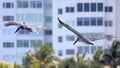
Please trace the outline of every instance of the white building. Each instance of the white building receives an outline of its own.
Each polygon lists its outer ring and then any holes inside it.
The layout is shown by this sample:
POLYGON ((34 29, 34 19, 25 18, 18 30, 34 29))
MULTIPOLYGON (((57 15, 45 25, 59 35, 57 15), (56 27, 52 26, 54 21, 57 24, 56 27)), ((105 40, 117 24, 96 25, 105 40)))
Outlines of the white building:
POLYGON ((67 57, 75 56, 78 50, 79 50, 81 54, 88 52, 90 56, 91 60, 93 55, 96 50, 101 49, 108 48, 108 45, 111 45, 111 41, 113 41, 112 35, 113 36, 115 36, 115 20, 116 18, 114 17, 118 15, 116 14, 115 13, 115 8, 117 7, 116 4, 118 4, 116 0, 53 0, 53 34, 53 47, 55 51, 55 56, 57 56, 62 59, 66 58, 67 57), (58 17, 64 22, 72 27, 84 35, 84 37, 88 38, 89 37, 102 37, 108 34, 107 39, 103 39, 96 41, 92 42, 94 43, 93 47, 92 45, 87 45, 81 42, 76 42, 78 43, 73 46, 73 42, 77 39, 77 36, 73 33, 64 27, 63 27, 58 23, 57 19, 58 17))
POLYGON ((25 53, 29 51, 29 50, 34 51, 34 44, 37 43, 40 45, 39 48, 43 43, 47 43, 51 44, 52 42, 52 40, 48 40, 44 38, 52 37, 52 30, 45 31, 45 32, 42 30, 40 30, 38 35, 33 34, 35 33, 31 33, 29 32, 24 30, 20 30, 18 33, 14 34, 15 31, 17 27, 13 26, 9 27, 4 27, 4 25, 3 24, 9 21, 25 22, 26 24, 33 25, 50 25, 49 28, 50 29, 52 29, 52 18, 51 14, 52 2, 51 0, 0 0, 0 11, 1 9, 0 18, 0 28, 1 26, 0 33, 0 39, 1 37, 0 44, 0 61, 4 60, 8 62, 9 63, 13 63, 15 60, 17 64, 22 64, 22 58, 25 54, 25 53))
POLYGON ((1 37, 0 44, 0 61, 4 60, 8 62, 8 63, 12 63, 16 60, 17 64, 21 64, 22 58, 28 50, 34 51, 34 47, 32 46, 36 43, 39 43, 40 45, 45 43, 49 43, 53 48, 55 50, 55 54, 54 55, 62 59, 73 56, 75 56, 77 51, 79 50, 81 54, 87 52, 90 54, 90 58, 92 58, 93 54, 94 54, 95 50, 100 49, 108 48, 108 44, 109 46, 113 40, 111 36, 116 36, 118 40, 119 38, 120 40, 119 24, 119 10, 120 12, 119 5, 120 1, 118 0, 0 0, 0 28, 1 26, 0 33, 0 39, 1 37), (42 31, 41 30, 39 35, 37 35, 21 30, 16 34, 14 34, 15 28, 17 27, 4 27, 3 24, 9 21, 26 22, 26 24, 34 24, 38 25, 38 24, 47 26, 50 30, 42 31), (93 42, 94 46, 83 44, 85 43, 79 42, 77 42, 73 47, 73 42, 77 39, 76 35, 59 24, 57 20, 58 17, 63 21, 81 33, 86 37, 101 37, 105 35, 110 35, 107 39, 107 40, 104 39, 93 42))

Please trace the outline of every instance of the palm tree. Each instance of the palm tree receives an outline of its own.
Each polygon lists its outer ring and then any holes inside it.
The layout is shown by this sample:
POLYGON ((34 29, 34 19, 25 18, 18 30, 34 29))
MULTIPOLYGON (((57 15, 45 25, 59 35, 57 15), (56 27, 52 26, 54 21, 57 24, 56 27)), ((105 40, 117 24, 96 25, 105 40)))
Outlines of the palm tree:
POLYGON ((72 56, 71 58, 67 58, 62 61, 63 65, 62 63, 63 67, 64 68, 76 68, 76 62, 74 58, 72 56))
POLYGON ((94 60, 95 62, 99 62, 100 58, 101 54, 102 56, 103 50, 101 49, 98 50, 97 49, 94 55, 94 60))
POLYGON ((87 67, 86 63, 87 65, 87 61, 85 60, 84 59, 87 53, 84 53, 81 57, 80 55, 80 51, 77 51, 76 57, 77 61, 77 66, 78 68, 82 67, 86 68, 87 67))
POLYGON ((48 64, 49 60, 50 58, 51 60, 51 57, 54 52, 52 48, 47 44, 45 44, 39 49, 41 50, 39 50, 35 53, 35 57, 39 60, 40 60, 41 64, 41 68, 46 68, 44 67, 48 65, 45 64, 48 64))
POLYGON ((120 41, 116 41, 116 39, 112 44, 112 45, 108 52, 104 53, 104 56, 103 54, 102 59, 103 57, 102 62, 104 62, 104 64, 108 64, 111 65, 113 65, 111 66, 116 68, 117 64, 120 64, 120 63, 118 63, 120 59, 120 41))

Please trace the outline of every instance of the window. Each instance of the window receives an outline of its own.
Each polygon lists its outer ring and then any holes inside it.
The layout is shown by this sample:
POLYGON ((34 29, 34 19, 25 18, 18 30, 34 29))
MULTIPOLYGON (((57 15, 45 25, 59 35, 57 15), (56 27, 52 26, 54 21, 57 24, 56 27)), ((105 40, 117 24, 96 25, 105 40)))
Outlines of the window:
POLYGON ((52 8, 52 4, 46 3, 48 4, 44 4, 44 8, 47 9, 51 9, 52 8))
POLYGON ((111 20, 106 20, 105 22, 105 26, 108 27, 112 27, 113 24, 111 20))
POLYGON ((58 50, 58 56, 62 56, 63 54, 62 50, 58 50))
POLYGON ((20 14, 17 14, 16 16, 16 20, 19 21, 23 21, 31 23, 32 22, 39 22, 39 24, 42 20, 43 22, 43 14, 39 13, 24 13, 20 14))
POLYGON ((84 11, 87 12, 89 11, 89 3, 84 3, 84 11))
POLYGON ((78 12, 82 12, 83 10, 83 4, 82 3, 78 3, 77 6, 77 10, 78 12))
POLYGON ((89 26, 89 18, 84 18, 84 24, 85 26, 89 26))
POLYGON ((7 3, 3 3, 3 8, 13 8, 14 6, 14 4, 13 3, 5 2, 7 3))
POLYGON ((89 52, 89 46, 85 46, 84 48, 84 52, 90 53, 89 52))
POLYGON ((45 30, 45 35, 52 35, 52 30, 45 30))
POLYGON ((103 3, 98 3, 98 11, 103 11, 103 3))
POLYGON ((66 40, 69 41, 74 41, 74 36, 66 36, 66 40))
POLYGON ((84 47, 80 46, 78 48, 79 53, 82 54, 83 54, 83 48, 84 47))
POLYGON ((58 9, 58 14, 62 14, 62 9, 58 9))
POLYGON ((59 36, 58 38, 58 42, 62 42, 63 40, 62 36, 59 36))
POLYGON ((14 16, 3 16, 3 21, 14 21, 14 16))
POLYGON ((106 13, 107 11, 108 13, 109 9, 106 5, 105 10, 106 13))
POLYGON ((83 24, 83 19, 81 18, 77 18, 77 26, 82 26, 83 24))
POLYGON ((109 10, 110 13, 111 11, 112 13, 113 9, 110 5, 109 10))
POLYGON ((3 55, 3 59, 6 61, 13 61, 15 57, 13 56, 15 55, 3 55))
POLYGON ((106 40, 110 41, 114 38, 113 37, 112 35, 106 35, 106 40))
POLYGON ((94 54, 96 50, 96 46, 91 46, 91 54, 94 54))
POLYGON ((52 17, 50 16, 46 16, 45 18, 45 22, 52 22, 52 17))
POLYGON ((31 47, 40 48, 42 45, 42 40, 33 40, 29 41, 31 42, 31 47))
POLYGON ((29 44, 28 40, 17 40, 17 47, 28 47, 29 45, 29 44))
POLYGON ((28 1, 17 1, 17 8, 28 8, 28 1))
POLYGON ((97 18, 93 17, 91 19, 91 25, 94 26, 96 25, 96 19, 97 18))
POLYGON ((74 12, 74 7, 66 7, 66 11, 67 13, 72 12, 74 12))
POLYGON ((3 48, 14 48, 14 43, 12 42, 4 42, 3 44, 3 48))
POLYGON ((113 10, 112 6, 105 6, 105 12, 112 12, 113 10))
POLYGON ((96 3, 91 3, 91 11, 94 12, 96 11, 96 3))
POLYGON ((26 35, 24 34, 29 35, 30 33, 30 32, 26 30, 20 29, 18 32, 18 34, 22 35, 26 35))
POLYGON ((67 55, 74 55, 74 50, 72 49, 67 49, 66 52, 67 55))
POLYGON ((42 6, 42 2, 40 1, 31 1, 30 3, 30 7, 33 8, 41 8, 42 6))
POLYGON ((98 17, 97 20, 97 24, 98 26, 102 26, 103 24, 103 18, 102 17, 98 17))

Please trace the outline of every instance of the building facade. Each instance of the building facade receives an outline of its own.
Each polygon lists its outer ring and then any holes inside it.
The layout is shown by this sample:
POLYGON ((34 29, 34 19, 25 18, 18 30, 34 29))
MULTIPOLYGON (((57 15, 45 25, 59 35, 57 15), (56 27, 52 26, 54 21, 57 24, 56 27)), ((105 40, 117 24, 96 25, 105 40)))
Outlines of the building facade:
POLYGON ((101 49, 108 48, 111 44, 114 39, 120 39, 119 24, 119 5, 120 1, 118 0, 0 0, 0 27, 1 27, 0 32, 0 39, 1 37, 0 44, 0 61, 4 60, 8 62, 9 63, 13 63, 15 60, 17 64, 22 64, 22 58, 25 54, 26 52, 30 51, 34 52, 34 46, 37 42, 38 43, 40 48, 42 44, 47 43, 51 45, 55 51, 54 56, 56 56, 62 59, 73 56, 74 58, 76 54, 79 50, 81 55, 87 52, 88 53, 91 60, 93 55, 96 50, 101 49), (26 22, 26 24, 35 25, 43 25, 49 28, 49 30, 44 30, 46 31, 40 30, 39 33, 41 34, 36 35, 33 33, 28 33, 30 32, 24 30, 20 30, 18 33, 14 34, 14 32, 17 27, 13 26, 9 27, 4 27, 4 23, 9 22, 7 21, 26 22), (59 24, 57 20, 58 17, 64 22, 72 27, 81 33, 85 38, 94 37, 102 37, 108 35, 107 39, 103 39, 92 42, 94 43, 93 47, 92 45, 88 45, 84 43, 80 42, 77 42, 73 47, 73 42, 77 39, 76 35, 59 24))
POLYGON ((79 52, 80 50, 80 54, 82 55, 87 52, 89 54, 89 58, 91 58, 92 60, 93 54, 94 54, 96 50, 101 49, 108 48, 111 44, 111 43, 115 38, 112 37, 115 36, 115 10, 114 12, 116 6, 114 5, 117 4, 115 0, 53 0, 53 27, 54 25, 53 30, 53 47, 55 50, 55 56, 57 56, 62 59, 66 58, 67 57, 72 57, 70 56, 77 57, 75 56, 78 50, 79 52), (68 30, 64 27, 59 24, 57 20, 58 17, 64 22, 72 27, 78 31, 82 34, 83 34, 83 36, 87 38, 92 37, 106 37, 106 39, 102 39, 94 41, 93 42, 94 45, 88 45, 84 43, 80 42, 76 42, 78 43, 73 46, 73 42, 77 39, 77 36, 75 34, 68 30))
POLYGON ((9 63, 13 63, 15 60, 17 64, 22 64, 22 58, 25 54, 26 52, 30 51, 34 52, 35 43, 40 45, 37 47, 41 47, 43 43, 47 43, 51 45, 52 45, 51 42, 52 44, 51 40, 47 40, 45 39, 49 37, 52 38, 52 20, 52 8, 52 1, 50 0, 1 0, 0 3, 1 4, 0 7, 1 12, 0 15, 0 27, 3 29, 0 29, 0 38, 1 36, 0 45, 0 61, 4 60, 8 62, 9 63), (39 34, 37 35, 33 33, 31 33, 25 30, 21 30, 17 33, 16 34, 14 33, 17 28, 16 26, 4 27, 4 23, 9 22, 9 21, 24 22, 27 24, 32 25, 45 25, 50 29, 49 31, 39 30, 39 34), (46 25, 50 25, 49 27, 46 25))

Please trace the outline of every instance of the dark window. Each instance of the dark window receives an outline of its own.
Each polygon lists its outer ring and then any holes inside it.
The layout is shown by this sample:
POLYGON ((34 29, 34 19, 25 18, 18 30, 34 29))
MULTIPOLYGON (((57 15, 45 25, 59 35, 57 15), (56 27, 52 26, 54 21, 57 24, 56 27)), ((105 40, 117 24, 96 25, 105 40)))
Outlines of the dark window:
POLYGON ((109 10, 109 8, 107 7, 105 7, 105 12, 108 12, 109 10))
POLYGON ((11 3, 6 3, 6 8, 10 8, 11 7, 11 3))
POLYGON ((17 1, 17 8, 28 8, 28 1, 17 1))
POLYGON ((58 9, 58 14, 62 14, 62 9, 58 9))
POLYGON ((14 4, 12 3, 6 2, 8 3, 3 3, 3 8, 13 8, 14 6, 14 4))
POLYGON ((58 56, 62 56, 63 55, 62 50, 59 50, 58 52, 58 56))
POLYGON ((89 3, 84 3, 84 11, 87 12, 89 11, 89 3))
POLYGON ((94 11, 92 12, 96 11, 96 3, 91 3, 91 11, 94 11))
POLYGON ((79 12, 83 11, 83 4, 82 3, 78 3, 77 6, 77 11, 79 12))
POLYGON ((70 12, 74 12, 74 7, 70 7, 70 12))
POLYGON ((14 43, 12 42, 4 42, 3 44, 3 48, 13 48, 14 47, 14 43))
POLYGON ((103 24, 103 18, 102 17, 98 17, 97 20, 97 25, 102 26, 103 24))
POLYGON ((74 50, 72 49, 67 49, 66 52, 67 55, 74 55, 74 50))
POLYGON ((14 21, 14 16, 3 16, 3 21, 14 21))
POLYGON ((106 6, 105 8, 105 12, 112 12, 113 10, 114 9, 110 6, 106 6))
POLYGON ((109 7, 109 12, 112 12, 113 10, 113 8, 111 7, 109 7))
POLYGON ((69 7, 66 7, 66 12, 69 12, 69 7))
POLYGON ((58 38, 58 42, 62 42, 63 41, 62 36, 59 36, 58 38))
POLYGON ((84 18, 84 24, 85 26, 89 26, 89 18, 84 18))
POLYGON ((77 18, 77 24, 78 26, 82 26, 83 24, 83 19, 81 18, 77 18))
POLYGON ((91 18, 91 25, 94 26, 96 25, 96 18, 91 18))
POLYGON ((74 12, 74 7, 66 7, 66 12, 74 12))
POLYGON ((28 1, 23 1, 23 8, 28 8, 28 1))
POLYGON ((42 5, 41 1, 31 1, 30 3, 30 7, 33 8, 41 8, 42 6, 42 5))
POLYGON ((52 30, 45 30, 45 35, 52 35, 52 30))
POLYGON ((111 27, 113 24, 111 20, 110 21, 106 20, 108 21, 105 21, 105 26, 107 27, 111 27))
POLYGON ((98 3, 98 11, 103 11, 103 3, 98 3))

